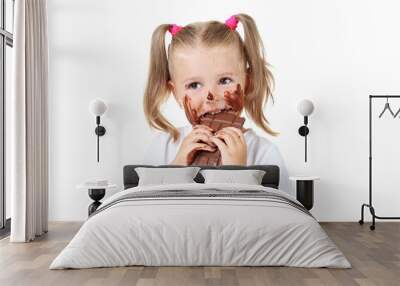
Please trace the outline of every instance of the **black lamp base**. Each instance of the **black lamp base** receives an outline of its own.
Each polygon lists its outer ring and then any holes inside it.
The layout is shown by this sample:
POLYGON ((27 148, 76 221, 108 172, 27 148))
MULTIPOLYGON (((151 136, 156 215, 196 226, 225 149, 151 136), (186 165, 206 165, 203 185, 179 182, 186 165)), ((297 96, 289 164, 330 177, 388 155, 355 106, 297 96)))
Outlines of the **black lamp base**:
POLYGON ((96 210, 101 204, 100 200, 105 196, 105 189, 88 189, 88 193, 90 198, 94 201, 88 208, 88 213, 89 217, 93 212, 97 211, 96 210))
POLYGON ((314 181, 312 180, 297 180, 296 183, 296 197, 298 201, 300 201, 307 210, 311 210, 313 208, 314 200, 314 181))

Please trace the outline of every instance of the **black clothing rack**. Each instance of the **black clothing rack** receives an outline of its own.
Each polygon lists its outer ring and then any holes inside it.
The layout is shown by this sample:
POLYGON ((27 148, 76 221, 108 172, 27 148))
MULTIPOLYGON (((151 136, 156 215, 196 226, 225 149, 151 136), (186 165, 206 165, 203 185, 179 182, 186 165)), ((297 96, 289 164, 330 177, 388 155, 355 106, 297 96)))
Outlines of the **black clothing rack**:
POLYGON ((362 204, 361 209, 361 219, 359 220, 359 224, 363 225, 364 221, 364 207, 368 207, 372 216, 372 224, 370 227, 371 231, 375 229, 375 219, 392 220, 396 219, 400 219, 400 217, 385 217, 376 215, 375 210, 373 206, 372 199, 372 100, 375 98, 400 98, 400 95, 369 95, 369 202, 367 205, 366 203, 362 204))

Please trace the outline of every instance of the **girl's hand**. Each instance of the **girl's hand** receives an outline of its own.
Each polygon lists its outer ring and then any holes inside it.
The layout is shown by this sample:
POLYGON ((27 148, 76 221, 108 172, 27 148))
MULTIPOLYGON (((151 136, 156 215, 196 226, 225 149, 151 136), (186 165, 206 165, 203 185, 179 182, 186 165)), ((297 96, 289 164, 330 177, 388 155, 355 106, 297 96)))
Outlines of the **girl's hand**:
POLYGON ((193 161, 197 152, 201 150, 205 150, 208 151, 213 152, 217 149, 211 139, 213 135, 212 130, 210 127, 203 125, 196 125, 191 132, 184 138, 175 158, 170 164, 177 165, 190 165, 193 161))
POLYGON ((226 127, 217 132, 215 136, 210 139, 218 148, 221 154, 222 164, 225 165, 247 165, 247 145, 245 141, 243 133, 240 129, 233 127, 226 127))

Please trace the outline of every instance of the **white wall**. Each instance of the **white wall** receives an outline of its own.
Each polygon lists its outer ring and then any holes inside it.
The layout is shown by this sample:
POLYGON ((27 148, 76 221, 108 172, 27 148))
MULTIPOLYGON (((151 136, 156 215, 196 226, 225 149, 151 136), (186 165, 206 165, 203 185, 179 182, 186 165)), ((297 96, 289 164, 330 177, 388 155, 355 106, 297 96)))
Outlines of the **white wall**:
MULTIPOLYGON (((138 163, 153 135, 146 124, 142 108, 142 96, 147 75, 151 33, 160 23, 176 23, 184 25, 190 22, 213 19, 222 21, 234 13, 244 12, 254 16, 264 40, 267 54, 276 78, 275 105, 269 105, 266 111, 273 128, 281 133, 280 137, 271 139, 279 146, 291 175, 304 174, 321 176, 321 181, 316 183, 315 206, 312 212, 320 221, 359 220, 360 204, 368 199, 368 95, 374 93, 400 93, 400 39, 398 35, 400 2, 396 1, 319 1, 315 0, 295 1, 189 1, 166 1, 48 0, 50 63, 50 203, 50 220, 85 220, 89 200, 86 191, 75 189, 76 185, 89 178, 104 177, 122 186, 122 165, 138 163), (110 108, 102 119, 108 133, 101 140, 101 164, 96 163, 95 119, 88 112, 89 101, 97 97, 103 98, 110 108), (309 162, 304 164, 303 138, 296 133, 303 120, 296 110, 297 101, 304 98, 312 99, 316 106, 315 113, 310 117, 309 162)), ((397 215, 400 198, 398 169, 400 161, 398 147, 400 120, 382 120, 375 124, 380 129, 375 136, 374 148, 376 159, 374 197, 379 215, 397 215)), ((172 101, 164 108, 167 115, 177 126, 186 123, 182 113, 175 115, 178 107, 172 101)), ((384 101, 377 103, 375 114, 383 107, 384 101)), ((400 108, 400 99, 395 107, 400 108)))

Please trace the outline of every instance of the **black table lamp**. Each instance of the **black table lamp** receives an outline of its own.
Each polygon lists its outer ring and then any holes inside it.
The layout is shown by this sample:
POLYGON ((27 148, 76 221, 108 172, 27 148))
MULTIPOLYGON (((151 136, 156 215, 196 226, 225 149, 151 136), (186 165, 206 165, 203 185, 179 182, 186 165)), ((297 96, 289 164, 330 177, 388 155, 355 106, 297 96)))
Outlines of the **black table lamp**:
POLYGON ((303 115, 304 119, 304 125, 300 127, 298 131, 300 135, 305 137, 305 162, 307 162, 307 135, 309 134, 308 121, 308 116, 311 115, 314 109, 314 105, 313 105, 312 101, 305 99, 301 101, 300 101, 297 108, 300 114, 303 115))

